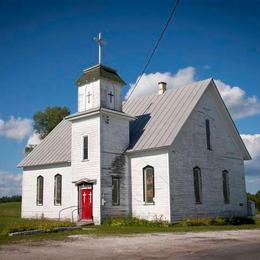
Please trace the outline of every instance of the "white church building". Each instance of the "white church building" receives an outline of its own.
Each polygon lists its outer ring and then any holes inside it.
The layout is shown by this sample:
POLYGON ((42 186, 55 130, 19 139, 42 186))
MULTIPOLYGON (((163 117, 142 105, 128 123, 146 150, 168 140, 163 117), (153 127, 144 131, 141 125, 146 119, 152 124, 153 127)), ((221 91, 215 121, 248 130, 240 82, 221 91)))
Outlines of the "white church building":
POLYGON ((172 90, 167 90, 167 84, 161 81, 158 86, 158 93, 150 96, 131 98, 123 104, 121 91, 125 83, 114 69, 99 64, 85 70, 77 82, 78 96, 78 112, 68 116, 30 153, 17 165, 23 169, 22 194, 22 218, 36 218, 71 219, 75 221, 87 221, 99 224, 107 218, 119 216, 132 216, 151 220, 160 218, 172 222, 188 217, 243 216, 247 215, 247 203, 245 181, 244 161, 251 158, 225 105, 212 78, 172 90))

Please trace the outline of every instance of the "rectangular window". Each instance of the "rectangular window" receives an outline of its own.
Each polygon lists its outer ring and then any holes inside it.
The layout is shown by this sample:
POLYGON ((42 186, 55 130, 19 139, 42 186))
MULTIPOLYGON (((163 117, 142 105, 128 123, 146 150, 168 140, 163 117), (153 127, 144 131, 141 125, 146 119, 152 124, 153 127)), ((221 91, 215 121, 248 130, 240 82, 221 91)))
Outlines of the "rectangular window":
POLYGON ((230 202, 230 197, 229 182, 229 176, 228 171, 224 171, 222 172, 223 184, 223 192, 224 202, 225 204, 229 204, 230 202))
POLYGON ((120 178, 116 177, 112 177, 112 205, 116 206, 120 205, 120 178))
POLYGON ((44 180, 42 176, 38 176, 37 179, 37 191, 36 200, 36 204, 40 206, 43 205, 43 184, 44 180))
POLYGON ((201 204, 202 202, 202 185, 201 172, 200 168, 197 167, 193 169, 194 181, 194 189, 195 197, 195 201, 197 204, 201 204))
POLYGON ((155 196, 154 187, 154 168, 150 166, 148 166, 143 169, 143 186, 144 202, 150 204, 150 203, 154 203, 154 194, 155 196))
POLYGON ((88 136, 84 136, 83 141, 83 158, 84 160, 88 159, 88 136))
POLYGON ((211 144, 210 129, 210 122, 207 118, 205 122, 206 122, 206 134, 207 148, 209 150, 211 150, 211 144))

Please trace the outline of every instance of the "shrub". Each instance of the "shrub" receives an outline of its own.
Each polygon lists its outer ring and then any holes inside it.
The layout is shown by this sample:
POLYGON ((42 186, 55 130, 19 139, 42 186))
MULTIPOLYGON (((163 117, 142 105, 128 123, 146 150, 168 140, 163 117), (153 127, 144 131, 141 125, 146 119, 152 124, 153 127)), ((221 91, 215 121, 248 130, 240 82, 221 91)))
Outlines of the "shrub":
POLYGON ((211 219, 209 218, 187 218, 180 221, 182 222, 178 223, 182 226, 206 226, 210 225, 211 221, 211 219))
POLYGON ((152 226, 167 227, 171 225, 168 221, 165 221, 161 218, 157 218, 157 217, 153 220, 151 221, 144 219, 133 217, 116 217, 104 221, 103 224, 105 226, 109 226, 113 227, 118 226, 152 226))
POLYGON ((48 232, 53 230, 54 228, 61 227, 66 227, 75 226, 75 223, 68 221, 58 221, 42 219, 20 219, 6 226, 4 230, 3 229, 3 234, 6 234, 14 232, 24 231, 40 229, 48 232))
POLYGON ((255 220, 252 218, 246 217, 242 217, 236 216, 234 217, 225 219, 220 217, 212 218, 187 218, 182 220, 179 224, 182 226, 206 226, 211 225, 215 226, 230 225, 236 225, 251 224, 255 224, 255 220))
POLYGON ((236 225, 251 224, 255 224, 255 219, 248 217, 234 216, 236 217, 233 217, 229 219, 225 220, 229 223, 227 224, 236 225))
POLYGON ((217 217, 210 220, 210 225, 219 226, 226 225, 227 224, 225 219, 224 219, 220 217, 217 217))

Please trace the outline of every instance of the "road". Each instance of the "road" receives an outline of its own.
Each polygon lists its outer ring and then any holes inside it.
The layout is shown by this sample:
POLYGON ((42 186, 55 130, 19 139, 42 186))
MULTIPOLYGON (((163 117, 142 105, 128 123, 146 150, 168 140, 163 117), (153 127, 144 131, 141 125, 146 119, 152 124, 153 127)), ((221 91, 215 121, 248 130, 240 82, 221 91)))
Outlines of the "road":
POLYGON ((167 233, 145 234, 126 236, 107 236, 101 237, 82 235, 72 236, 70 240, 66 241, 55 241, 33 242, 16 243, 8 245, 2 245, 0 248, 0 260, 7 260, 22 259, 20 260, 61 259, 65 260, 70 259, 118 259, 175 259, 187 260, 203 259, 240 260, 260 259, 260 230, 245 230, 243 231, 230 231, 212 232, 190 233, 167 233))

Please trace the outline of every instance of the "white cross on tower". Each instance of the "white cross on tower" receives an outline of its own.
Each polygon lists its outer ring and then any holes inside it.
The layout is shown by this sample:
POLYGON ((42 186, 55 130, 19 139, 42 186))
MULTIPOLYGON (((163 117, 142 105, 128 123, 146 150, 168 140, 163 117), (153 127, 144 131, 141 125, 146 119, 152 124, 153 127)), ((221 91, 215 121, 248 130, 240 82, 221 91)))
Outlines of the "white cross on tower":
POLYGON ((101 33, 99 33, 98 36, 98 38, 95 37, 94 40, 98 43, 99 49, 99 64, 101 64, 101 56, 102 52, 101 54, 102 48, 102 44, 103 46, 104 42, 102 38, 101 33))

